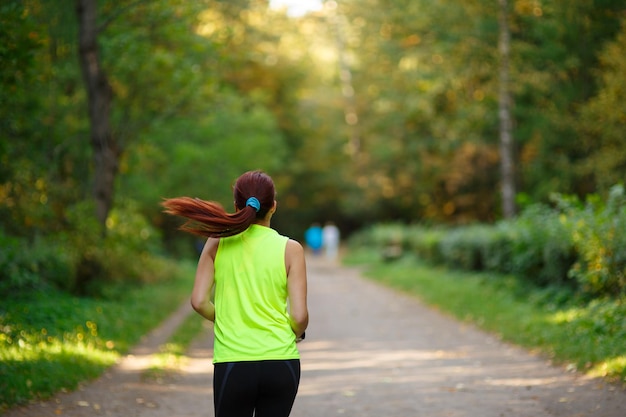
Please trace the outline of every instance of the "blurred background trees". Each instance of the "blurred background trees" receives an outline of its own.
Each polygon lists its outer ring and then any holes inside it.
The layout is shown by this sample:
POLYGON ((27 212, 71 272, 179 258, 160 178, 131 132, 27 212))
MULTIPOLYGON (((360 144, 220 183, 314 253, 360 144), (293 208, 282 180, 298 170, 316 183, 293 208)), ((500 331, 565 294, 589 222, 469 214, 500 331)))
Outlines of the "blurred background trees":
MULTIPOLYGON (((310 222, 334 220, 346 235, 370 223, 390 220, 425 224, 493 222, 501 218, 498 94, 500 56, 498 50, 498 1, 354 0, 326 1, 323 9, 295 18, 261 0, 220 0, 98 1, 96 25, 100 62, 112 90, 110 128, 120 154, 103 236, 99 232, 93 188, 100 174, 94 169, 87 95, 79 64, 79 23, 75 1, 7 0, 0 7, 0 289, 30 288, 51 283, 77 293, 98 293, 97 282, 145 280, 150 274, 150 261, 137 262, 160 252, 194 257, 193 239, 176 231, 177 220, 164 216, 159 205, 162 198, 183 195, 216 200, 231 208, 230 183, 246 169, 264 169, 276 180, 280 210, 273 223, 279 231, 300 240, 310 222)), ((605 195, 613 185, 624 181, 626 116, 626 6, 619 0, 509 0, 510 60, 516 201, 519 206, 548 201, 551 194, 605 195)))

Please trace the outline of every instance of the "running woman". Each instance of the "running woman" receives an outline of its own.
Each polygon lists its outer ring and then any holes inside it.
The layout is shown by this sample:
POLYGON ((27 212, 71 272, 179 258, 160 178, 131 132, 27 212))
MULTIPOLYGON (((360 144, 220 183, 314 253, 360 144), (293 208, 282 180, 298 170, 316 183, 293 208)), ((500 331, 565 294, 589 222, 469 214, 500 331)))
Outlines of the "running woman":
POLYGON ((214 322, 214 405, 216 417, 289 417, 296 396, 300 379, 300 358, 296 343, 304 338, 308 320, 306 267, 303 247, 297 242, 279 234, 269 226, 277 207, 274 184, 270 176, 260 171, 249 171, 240 176, 233 187, 235 213, 227 213, 219 203, 186 197, 168 199, 163 202, 166 213, 187 218, 180 229, 207 238, 198 262, 191 300, 192 307, 203 317, 214 322), (214 302, 211 296, 214 291, 214 302))

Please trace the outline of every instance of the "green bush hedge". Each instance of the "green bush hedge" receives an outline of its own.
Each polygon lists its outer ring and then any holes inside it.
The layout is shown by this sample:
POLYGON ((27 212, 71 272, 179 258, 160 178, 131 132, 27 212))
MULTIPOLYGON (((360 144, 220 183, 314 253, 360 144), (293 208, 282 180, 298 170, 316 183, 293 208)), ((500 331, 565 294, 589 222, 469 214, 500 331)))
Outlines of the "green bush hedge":
POLYGON ((576 248, 577 256, 575 265, 569 272, 570 276, 578 281, 586 292, 596 295, 626 296, 626 197, 623 186, 615 186, 611 189, 606 205, 595 196, 588 199, 584 206, 574 199, 560 198, 558 201, 576 248))
POLYGON ((106 226, 106 237, 102 237, 101 230, 93 215, 94 211, 93 203, 80 203, 66 211, 67 229, 61 232, 43 237, 27 238, 20 238, 8 236, 0 230, 0 295, 50 288, 55 288, 79 295, 94 296, 115 296, 115 289, 127 284, 139 284, 153 281, 160 266, 155 260, 161 249, 159 234, 138 211, 136 205, 129 201, 119 203, 109 216, 106 226))
POLYGON ((0 230, 0 281, 0 294, 8 295, 13 293, 39 289, 51 286, 65 289, 68 283, 67 278, 73 274, 70 260, 62 250, 43 239, 38 238, 31 241, 7 236, 0 230))
POLYGON ((539 204, 530 206, 514 220, 502 221, 492 225, 480 224, 455 227, 427 227, 419 225, 386 224, 376 225, 353 236, 350 244, 378 247, 382 254, 390 245, 409 252, 429 262, 466 270, 512 273, 538 286, 569 286, 590 297, 603 296, 620 297, 626 295, 626 198, 623 186, 614 186, 605 203, 596 196, 590 196, 585 203, 573 197, 554 196, 555 207, 539 204))

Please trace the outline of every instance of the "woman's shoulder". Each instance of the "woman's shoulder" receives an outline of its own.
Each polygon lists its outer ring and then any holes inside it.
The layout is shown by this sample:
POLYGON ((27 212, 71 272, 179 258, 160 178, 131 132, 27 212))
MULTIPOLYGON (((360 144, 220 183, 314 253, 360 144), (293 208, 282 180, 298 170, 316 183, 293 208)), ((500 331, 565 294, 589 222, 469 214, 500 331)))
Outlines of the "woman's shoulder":
POLYGON ((299 256, 300 254, 304 255, 304 250, 302 245, 297 241, 293 239, 289 238, 285 238, 287 239, 286 244, 286 248, 285 248, 287 257, 288 256, 299 256))

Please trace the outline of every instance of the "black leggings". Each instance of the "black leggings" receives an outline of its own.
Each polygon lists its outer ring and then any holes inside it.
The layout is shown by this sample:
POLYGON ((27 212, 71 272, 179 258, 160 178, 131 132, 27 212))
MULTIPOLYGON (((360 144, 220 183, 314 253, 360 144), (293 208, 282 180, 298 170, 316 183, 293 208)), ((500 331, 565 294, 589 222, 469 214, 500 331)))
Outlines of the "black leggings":
POLYGON ((214 388, 214 397, 215 417, 253 417, 284 417, 288 417, 294 402, 299 385, 300 375, 300 362, 297 358, 292 360, 279 360, 219 363, 215 364, 213 384, 214 388))

